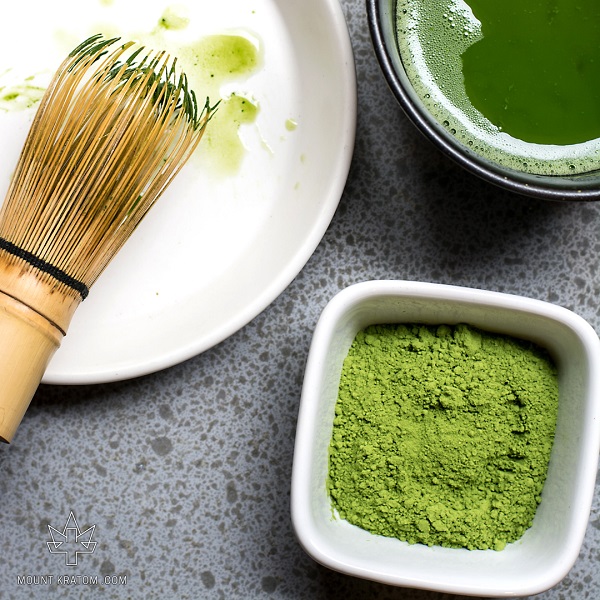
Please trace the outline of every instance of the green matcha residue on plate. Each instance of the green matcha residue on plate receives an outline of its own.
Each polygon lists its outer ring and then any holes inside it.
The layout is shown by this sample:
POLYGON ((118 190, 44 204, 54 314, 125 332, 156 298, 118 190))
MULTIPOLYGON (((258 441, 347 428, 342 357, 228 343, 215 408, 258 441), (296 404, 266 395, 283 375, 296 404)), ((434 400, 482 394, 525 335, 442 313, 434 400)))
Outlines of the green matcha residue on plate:
POLYGON ((255 122, 260 109, 257 101, 242 90, 223 94, 223 86, 236 87, 257 71, 261 64, 261 49, 258 44, 243 35, 233 34, 217 34, 203 37, 195 43, 182 48, 179 57, 192 87, 198 95, 210 96, 211 101, 220 100, 220 104, 203 139, 201 152, 203 159, 213 171, 222 174, 234 173, 238 170, 247 151, 240 137, 240 128, 255 122))
POLYGON ((203 141, 208 147, 209 151, 210 166, 221 172, 227 171, 232 172, 236 171, 239 167, 246 151, 239 137, 240 126, 253 123, 259 110, 258 106, 251 100, 235 93, 222 101, 218 108, 214 118, 215 123, 212 128, 208 128, 203 141))
POLYGON ((213 117, 200 146, 198 156, 202 163, 214 174, 226 176, 237 172, 247 151, 240 134, 240 129, 244 126, 254 123, 260 110, 258 103, 242 86, 262 66, 262 48, 258 39, 246 32, 232 32, 206 35, 194 41, 178 42, 177 32, 188 25, 187 15, 183 9, 175 5, 164 10, 152 33, 134 36, 149 47, 162 48, 178 58, 178 63, 187 76, 191 87, 201 103, 208 96, 212 104, 220 103, 213 117))
MULTIPOLYGON (((262 49, 260 41, 253 35, 244 31, 208 35, 189 41, 189 28, 192 24, 184 5, 170 5, 158 16, 154 29, 149 32, 125 32, 120 30, 117 23, 96 25, 90 35, 100 32, 109 37, 119 36, 123 39, 136 40, 149 48, 164 50, 177 57, 179 66, 187 75, 190 87, 194 90, 201 105, 207 96, 213 104, 220 103, 197 154, 212 173, 226 176, 237 172, 247 151, 241 136, 241 128, 254 123, 260 110, 258 102, 245 88, 247 80, 262 67, 262 49), (179 34, 183 30, 188 30, 188 37, 184 38, 179 34)), ((0 79, 0 110, 21 110, 33 107, 39 102, 45 90, 33 81, 13 82, 3 87, 0 79)), ((76 42, 65 32, 57 32, 55 36, 62 46, 68 40, 70 49, 76 42)), ((98 0, 108 10, 112 10, 113 0, 98 0)))
POLYGON ((167 8, 163 13, 159 20, 159 26, 167 30, 179 30, 184 29, 189 25, 190 21, 189 17, 187 16, 183 7, 177 7, 173 6, 167 8))
POLYGON ((45 88, 35 84, 32 76, 21 83, 5 85, 0 85, 0 110, 7 112, 25 110, 37 104, 45 92, 45 88))

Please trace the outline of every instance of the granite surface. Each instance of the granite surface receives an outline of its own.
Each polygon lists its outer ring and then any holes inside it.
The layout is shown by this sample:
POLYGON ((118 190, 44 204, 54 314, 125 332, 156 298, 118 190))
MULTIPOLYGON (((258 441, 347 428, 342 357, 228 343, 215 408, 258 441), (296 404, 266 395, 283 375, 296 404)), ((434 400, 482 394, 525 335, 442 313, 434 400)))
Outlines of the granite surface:
MULTIPOLYGON (((600 329, 600 204, 556 204, 522 198, 492 187, 457 168, 421 137, 401 112, 385 83, 371 47, 363 0, 341 0, 356 54, 359 110, 355 157, 343 197, 330 227, 308 264, 272 305, 239 332, 207 352, 171 369, 130 381, 82 387, 41 386, 12 446, 0 447, 0 599, 70 597, 215 599, 219 598, 451 600, 449 595, 390 587, 344 576, 317 565, 302 550, 293 536, 289 507, 294 436, 305 363, 313 329, 323 307, 336 292, 352 283, 370 279, 402 279, 448 283, 526 295, 566 306, 600 329), (82 530, 94 524, 97 548, 76 567, 64 567, 45 549, 49 524, 61 530, 71 510, 82 530)), ((585 542, 573 570, 558 586, 538 596, 538 600, 597 600, 600 596, 600 494, 596 494, 585 542)))

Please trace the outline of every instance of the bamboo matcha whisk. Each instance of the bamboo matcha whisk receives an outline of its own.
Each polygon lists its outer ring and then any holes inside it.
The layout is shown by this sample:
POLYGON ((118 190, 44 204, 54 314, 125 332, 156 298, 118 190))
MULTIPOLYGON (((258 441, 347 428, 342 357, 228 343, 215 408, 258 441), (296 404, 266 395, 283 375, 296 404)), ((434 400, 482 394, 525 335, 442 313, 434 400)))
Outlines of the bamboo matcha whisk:
POLYGON ((94 36, 76 48, 58 69, 39 106, 0 212, 0 440, 10 442, 39 384, 50 359, 66 333, 73 314, 93 284, 197 146, 212 112, 207 101, 200 109, 183 73, 177 74, 174 62, 163 52, 145 52, 142 46, 94 36))

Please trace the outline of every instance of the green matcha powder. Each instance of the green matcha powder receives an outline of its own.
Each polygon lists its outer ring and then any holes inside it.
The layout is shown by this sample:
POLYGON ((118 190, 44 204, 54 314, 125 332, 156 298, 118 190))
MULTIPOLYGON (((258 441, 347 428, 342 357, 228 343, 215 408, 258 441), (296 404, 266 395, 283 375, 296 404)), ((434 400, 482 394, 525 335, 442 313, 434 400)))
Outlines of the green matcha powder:
POLYGON ((329 455, 329 475, 327 484, 334 508, 341 518, 370 532, 414 543, 473 549, 500 549, 521 537, 533 521, 545 480, 555 431, 558 402, 557 368, 543 349, 521 340, 492 334, 467 326, 377 325, 358 332, 343 365, 329 455))

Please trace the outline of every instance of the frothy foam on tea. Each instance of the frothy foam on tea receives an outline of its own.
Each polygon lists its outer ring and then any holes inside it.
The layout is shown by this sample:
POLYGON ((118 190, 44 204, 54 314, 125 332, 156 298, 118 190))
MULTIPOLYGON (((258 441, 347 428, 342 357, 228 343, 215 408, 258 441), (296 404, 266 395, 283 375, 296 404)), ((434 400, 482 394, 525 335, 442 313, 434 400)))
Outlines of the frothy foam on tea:
MULTIPOLYGON (((592 123, 586 129, 594 139, 581 138, 581 133, 557 135, 550 142, 538 143, 544 136, 504 126, 503 109, 516 111, 523 107, 523 99, 530 90, 521 88, 521 105, 512 100, 512 82, 507 79, 503 81, 497 67, 489 66, 488 82, 482 81, 482 73, 465 72, 465 67, 473 66, 474 51, 496 45, 497 56, 503 56, 498 37, 492 38, 486 21, 482 24, 477 17, 485 0, 452 0, 441 3, 422 0, 397 0, 397 25, 399 50, 409 79, 422 102, 439 123, 475 153, 499 164, 532 174, 551 175, 571 175, 597 170, 600 164, 600 129, 596 132, 592 123), (500 98, 491 99, 484 94, 498 92, 507 92, 500 98), (471 99, 467 90, 478 92, 481 96, 471 99)), ((569 48, 570 40, 557 38, 554 30, 543 28, 556 27, 557 17, 562 17, 562 34, 575 33, 565 26, 567 16, 577 9, 570 4, 560 11, 560 0, 512 0, 512 22, 524 24, 516 13, 538 12, 542 35, 554 35, 552 46, 569 48)), ((595 33, 600 31, 600 5, 596 8, 586 0, 582 0, 577 8, 593 9, 592 24, 581 29, 580 38, 591 37, 595 39, 580 39, 581 57, 571 51, 575 78, 592 80, 597 89, 593 94, 600 96, 600 78, 592 78, 588 68, 600 68, 600 50, 595 33)), ((573 111, 564 105, 564 99, 537 92, 535 85, 531 90, 531 118, 518 116, 526 124, 538 117, 536 103, 540 106, 539 114, 557 107, 569 118, 573 111)), ((482 12, 487 19, 495 4, 499 11, 507 11, 506 4, 488 0, 489 10, 482 12)), ((539 129, 548 128, 548 123, 562 121, 549 112, 539 129)), ((556 70, 556 64, 547 64, 547 79, 551 82, 556 70)), ((498 13, 497 19, 502 18, 505 30, 510 28, 511 21, 507 15, 498 13)), ((536 34, 529 23, 524 33, 535 43, 536 34)), ((565 79, 562 83, 566 94, 572 87, 565 79)), ((521 73, 521 83, 528 82, 527 74, 521 73)), ((485 52, 474 58, 484 61, 487 56, 485 52)), ((557 83, 561 83, 560 73, 556 73, 557 83)), ((530 63, 536 57, 526 56, 530 63)), ((514 34, 516 39, 522 31, 514 34)))

